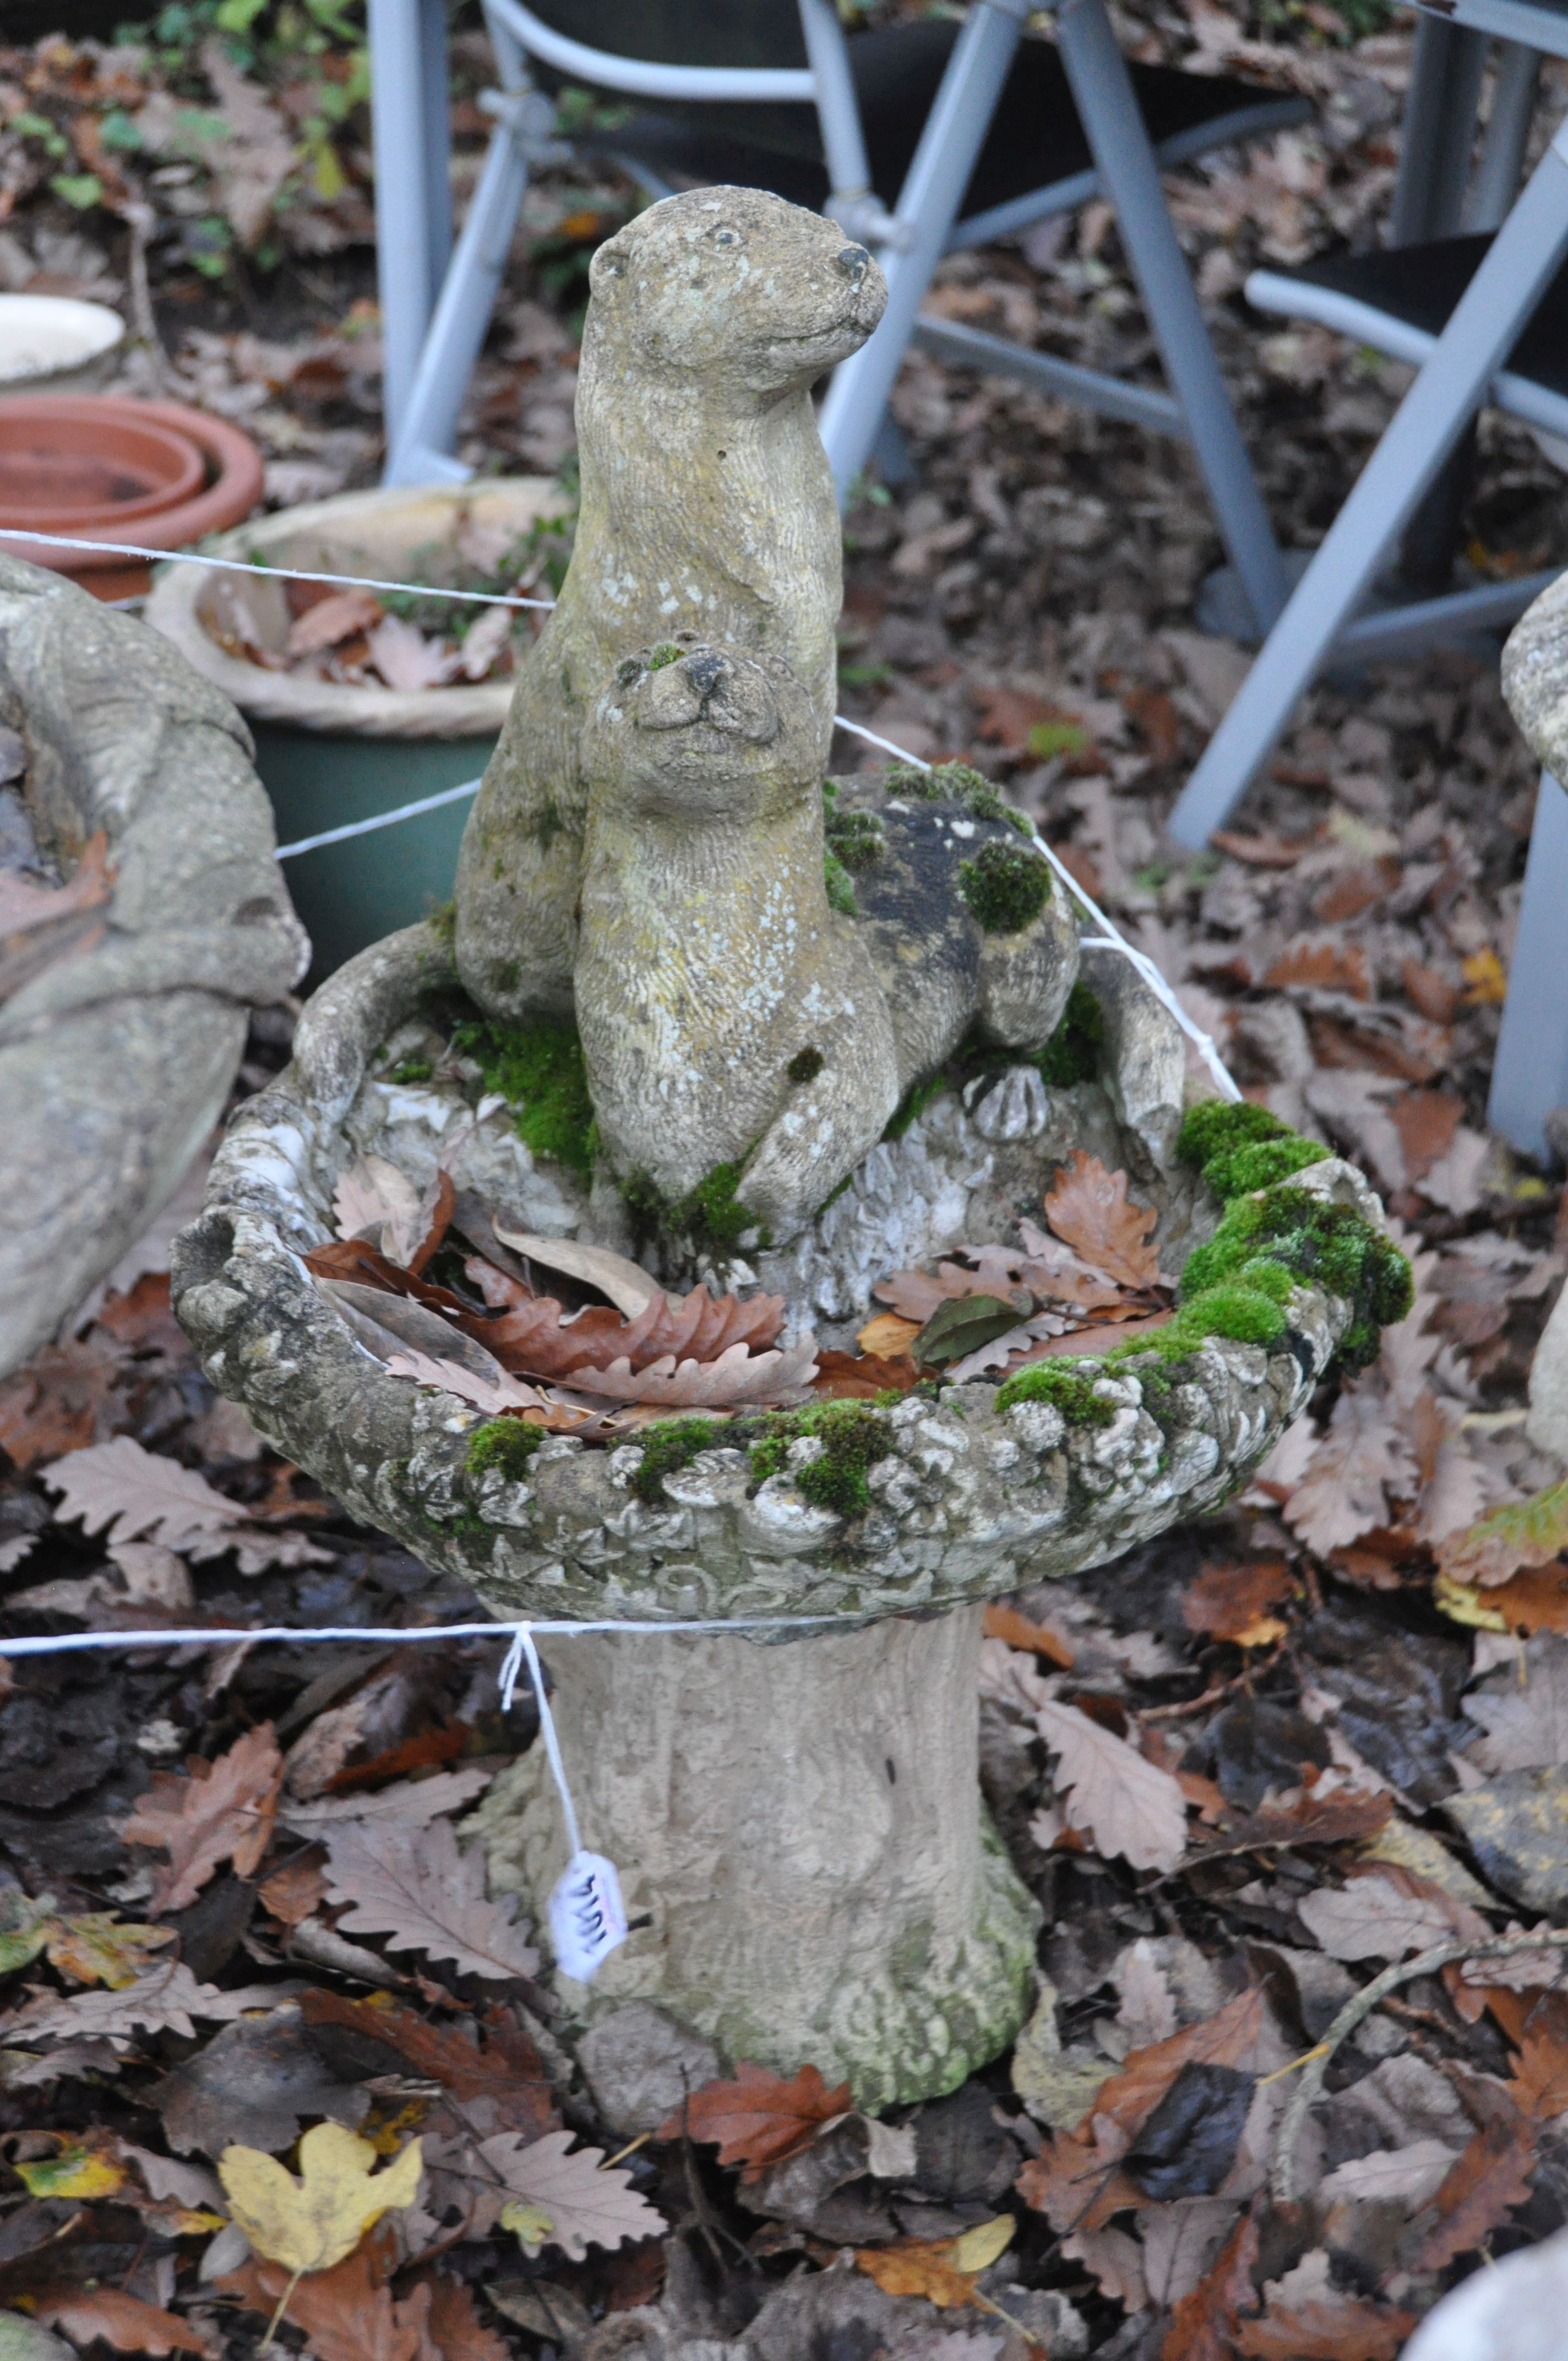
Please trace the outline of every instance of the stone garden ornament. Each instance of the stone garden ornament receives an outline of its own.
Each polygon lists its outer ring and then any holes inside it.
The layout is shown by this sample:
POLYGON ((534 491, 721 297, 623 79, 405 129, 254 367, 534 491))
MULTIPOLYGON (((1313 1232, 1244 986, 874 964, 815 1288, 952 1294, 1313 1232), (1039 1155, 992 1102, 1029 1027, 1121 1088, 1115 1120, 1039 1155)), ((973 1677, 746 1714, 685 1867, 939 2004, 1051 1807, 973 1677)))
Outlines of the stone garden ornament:
MULTIPOLYGON (((873 328, 883 299, 877 267, 828 223, 759 192, 717 188, 655 204, 596 256, 579 401, 583 516, 562 600, 535 646, 465 841, 455 923, 409 928, 342 969, 306 1007, 291 1066, 232 1122, 200 1221, 176 1246, 175 1302, 214 1383, 357 1514, 471 1581, 497 1617, 715 1631, 599 1630, 546 1641, 560 1742, 586 1844, 619 1865, 631 1930, 589 1986, 558 1978, 569 2019, 651 2000, 736 2059, 847 2078, 869 2107, 949 2090, 1009 2043, 1029 2006, 1038 1915, 980 1805, 976 1664, 987 1598, 1096 1565, 1223 1499, 1261 1459, 1336 1358, 1365 1359, 1408 1302, 1409 1274, 1360 1176, 1256 1107, 1187 1104, 1183 1036, 1134 966, 1080 931, 1027 825, 972 771, 827 780, 840 540, 808 388, 873 328), (762 1406, 729 1417, 508 1412, 495 1358, 422 1303, 313 1277, 344 1174, 372 1156, 415 1194, 448 1176, 466 1235, 518 1240, 550 1268, 599 1277, 625 1313, 660 1288, 764 1289, 789 1307, 762 1406), (967 1243, 1006 1246, 1077 1148, 1131 1176, 1182 1296, 1173 1320, 1113 1352, 857 1400, 807 1390, 818 1349, 852 1347, 880 1277, 967 1243)), ((501 1776, 475 1821, 495 1886, 526 1892, 541 1919, 569 1846, 539 1748, 501 1776)))

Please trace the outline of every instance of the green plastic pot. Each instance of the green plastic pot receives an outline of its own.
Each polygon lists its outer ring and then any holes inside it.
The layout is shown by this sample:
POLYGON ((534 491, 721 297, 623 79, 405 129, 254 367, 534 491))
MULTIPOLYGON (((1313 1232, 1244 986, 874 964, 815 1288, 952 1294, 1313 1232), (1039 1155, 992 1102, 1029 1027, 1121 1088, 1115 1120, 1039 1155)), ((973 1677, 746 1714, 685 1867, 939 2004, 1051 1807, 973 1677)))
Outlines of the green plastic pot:
MULTIPOLYGON (((388 828, 294 857, 285 864, 291 897, 313 943, 312 983, 320 981, 367 945, 425 917, 452 896, 458 847, 471 804, 466 799, 388 828)), ((376 740, 253 722, 257 769, 271 800, 280 845, 286 846, 323 829, 367 818, 480 776, 495 747, 498 733, 445 740, 376 740)))
MULTIPOLYGON (((264 570, 249 577, 180 564, 157 580, 145 616, 242 709, 256 740, 258 771, 272 802, 279 844, 284 847, 479 777, 494 750, 510 701, 512 678, 412 692, 341 685, 258 665, 229 653, 214 634, 280 649, 291 620, 281 582, 264 570)), ((466 527, 514 538, 565 506, 560 488, 548 478, 512 478, 452 489, 406 487, 349 495, 253 521, 214 544, 214 554, 277 567, 418 584, 429 579, 433 553, 455 547, 466 527)), ((367 945, 423 918, 451 897, 459 843, 471 805, 466 800, 289 860, 289 892, 313 944, 313 986, 367 945)))

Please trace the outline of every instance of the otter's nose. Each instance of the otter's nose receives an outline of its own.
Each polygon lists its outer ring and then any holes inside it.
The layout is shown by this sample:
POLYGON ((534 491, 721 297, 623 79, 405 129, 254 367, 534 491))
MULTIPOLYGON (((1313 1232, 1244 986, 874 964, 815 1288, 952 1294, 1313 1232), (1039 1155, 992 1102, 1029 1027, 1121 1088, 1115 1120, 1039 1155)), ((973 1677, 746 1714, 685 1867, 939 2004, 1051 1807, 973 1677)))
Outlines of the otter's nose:
POLYGON ((835 258, 837 268, 857 289, 864 278, 871 259, 868 250, 860 245, 851 244, 842 247, 835 258))

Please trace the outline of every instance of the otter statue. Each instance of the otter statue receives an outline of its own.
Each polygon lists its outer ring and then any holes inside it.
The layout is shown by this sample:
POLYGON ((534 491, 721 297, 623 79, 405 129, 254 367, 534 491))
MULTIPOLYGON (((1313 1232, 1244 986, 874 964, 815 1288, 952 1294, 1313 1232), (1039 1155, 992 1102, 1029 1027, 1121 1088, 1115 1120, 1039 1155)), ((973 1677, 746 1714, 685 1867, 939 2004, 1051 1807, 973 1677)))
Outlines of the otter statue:
POLYGON ((876 810, 835 807, 831 828, 844 909, 829 906, 819 736, 813 698, 778 656, 668 643, 625 659, 595 709, 582 748, 587 795, 574 1000, 601 1144, 616 1173, 677 1202, 718 1166, 743 1167, 735 1193, 776 1243, 799 1231, 880 1137, 906 1089, 942 1065, 966 1038, 1026 1054, 1042 1049, 1058 1021, 1078 970, 1078 929, 1048 865, 986 783, 972 773, 919 778, 876 810))
POLYGON ((572 564, 558 601, 521 671, 506 726, 465 832, 456 876, 456 960, 465 988, 488 1016, 508 1021, 571 1011, 586 788, 580 742, 592 706, 627 650, 671 640, 683 625, 747 654, 764 650, 786 662, 812 699, 825 766, 833 712, 841 587, 841 530, 831 478, 810 405, 811 384, 861 345, 881 319, 887 291, 880 267, 831 222, 762 191, 720 187, 679 193, 651 207, 594 253, 576 405, 582 499, 572 564))

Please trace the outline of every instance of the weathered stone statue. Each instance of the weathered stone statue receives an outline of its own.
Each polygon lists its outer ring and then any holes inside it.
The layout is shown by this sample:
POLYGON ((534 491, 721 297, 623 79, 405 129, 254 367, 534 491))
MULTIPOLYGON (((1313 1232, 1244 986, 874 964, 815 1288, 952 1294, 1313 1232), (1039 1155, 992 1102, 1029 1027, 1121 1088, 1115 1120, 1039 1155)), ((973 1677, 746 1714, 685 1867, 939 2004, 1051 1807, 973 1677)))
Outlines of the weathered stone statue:
POLYGON ((840 529, 833 485, 811 411, 811 384, 862 343, 880 320, 887 294, 880 268, 831 223, 761 192, 721 187, 669 198, 639 217, 595 253, 576 404, 582 500, 572 571, 521 678, 504 733, 466 832, 457 881, 459 974, 478 1006, 501 1018, 570 1010, 587 793, 580 750, 592 704, 624 655, 688 631, 748 655, 765 651, 795 673, 824 730, 816 760, 825 766, 837 665, 836 629, 841 599, 840 529))
MULTIPOLYGON (((828 782, 839 533, 806 390, 879 316, 878 272, 828 224, 757 193, 710 189, 657 204, 596 257, 580 401, 584 517, 563 599, 519 683, 510 723, 468 831, 457 883, 455 951, 435 925, 407 929, 341 970, 305 1009, 291 1067, 234 1119, 199 1223, 177 1244, 174 1301, 212 1378, 291 1459, 433 1565, 463 1571, 498 1616, 719 1626, 695 1635, 598 1631, 547 1639, 561 1742, 587 1844, 619 1863, 634 1929, 588 1989, 557 1977, 567 2027, 634 1999, 656 2002, 725 2053, 791 2071, 809 2061, 872 2107, 948 2090, 1007 2045, 1028 2006, 1037 1912, 980 1807, 976 1667, 986 1598, 1093 1565, 1223 1499, 1265 1455, 1340 1352, 1364 1359, 1408 1301, 1409 1274, 1360 1176, 1253 1106, 1189 1106, 1180 1029, 1115 950, 1085 944, 1025 822, 964 770, 828 782), (465 1400, 478 1346, 423 1306, 371 1296, 462 1344, 470 1358, 428 1385, 376 1360, 301 1260, 332 1235, 334 1185, 357 1156, 373 1151, 423 1190, 441 1169, 502 1227, 633 1253, 652 1281, 767 1290, 788 1304, 787 1339, 852 1347, 879 1277, 955 1247, 1008 1246, 1074 1148, 1135 1173, 1166 1270, 1187 1270, 1175 1321, 1124 1349, 874 1400, 815 1400, 740 1417, 558 1433, 465 1400), (809 1634, 762 1640, 731 1626, 768 1618, 820 1618, 809 1634), (1077 977, 1090 1011, 1070 1043, 1055 1031, 1077 977), (475 1002, 490 1018, 491 1070, 469 1057, 475 1002), (531 1095, 585 1074, 591 1106, 531 1095)), ((565 1861, 561 1814, 535 1748, 499 1780, 476 1823, 496 1884, 526 1892, 537 1916, 565 1861)))

